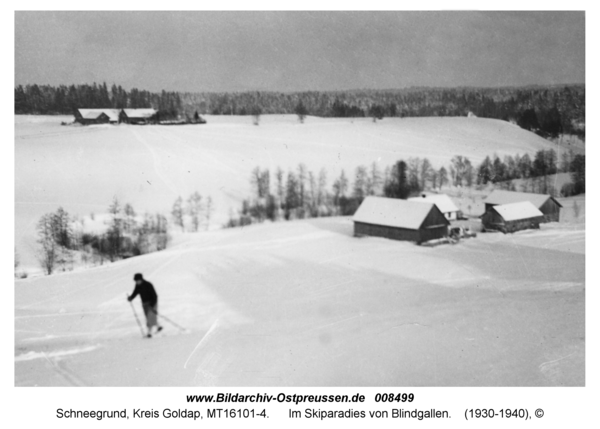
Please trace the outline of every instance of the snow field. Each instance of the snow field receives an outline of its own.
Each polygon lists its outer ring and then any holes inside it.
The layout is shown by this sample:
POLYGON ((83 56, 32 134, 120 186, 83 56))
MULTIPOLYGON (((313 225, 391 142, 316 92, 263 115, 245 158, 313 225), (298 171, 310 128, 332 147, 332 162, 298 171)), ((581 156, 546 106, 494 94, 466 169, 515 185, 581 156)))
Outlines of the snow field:
POLYGON ((484 234, 456 245, 430 248, 378 238, 353 238, 351 222, 346 217, 272 224, 192 235, 169 250, 90 270, 16 282, 16 385, 166 385, 245 386, 456 385, 583 385, 584 375, 584 254, 527 246, 528 234, 518 234, 502 242, 500 234, 484 234), (143 341, 124 294, 133 288, 132 274, 139 271, 155 284, 159 295, 159 311, 190 330, 184 334, 165 322, 164 336, 143 341), (47 358, 27 359, 42 352, 47 358))
POLYGON ((275 186, 274 172, 278 166, 286 173, 303 163, 316 175, 323 168, 327 170, 329 191, 343 168, 352 182, 355 167, 376 162, 382 171, 400 159, 429 157, 434 167, 448 166, 451 158, 458 154, 468 156, 475 165, 487 155, 525 153, 548 148, 553 144, 507 122, 476 118, 389 118, 373 123, 370 119, 310 118, 302 125, 297 122, 295 115, 264 115, 259 126, 252 126, 250 117, 207 116, 208 124, 184 126, 60 126, 60 122, 71 120, 67 117, 16 116, 15 124, 15 239, 23 270, 32 273, 40 270, 35 254, 37 248, 35 226, 41 216, 61 206, 72 215, 83 216, 105 213, 115 195, 122 204, 130 203, 138 213, 151 212, 169 213, 173 203, 179 195, 185 199, 196 190, 204 197, 212 196, 215 211, 210 226, 219 226, 227 221, 230 211, 237 212, 243 199, 251 196, 250 173, 257 166, 271 171, 271 188, 275 186))

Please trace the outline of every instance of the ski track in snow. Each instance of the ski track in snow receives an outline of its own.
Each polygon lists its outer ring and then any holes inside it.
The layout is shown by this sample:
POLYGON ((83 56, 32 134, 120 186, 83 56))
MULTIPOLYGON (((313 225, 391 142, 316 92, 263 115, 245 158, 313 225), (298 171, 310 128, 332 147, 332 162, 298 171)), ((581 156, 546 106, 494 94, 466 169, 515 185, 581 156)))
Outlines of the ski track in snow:
POLYGON ((213 335, 213 331, 215 331, 219 324, 219 319, 216 319, 213 323, 209 329, 196 346, 192 352, 191 352, 183 366, 184 369, 187 369, 187 366, 190 360, 194 355, 198 349, 200 349, 205 342, 213 335))
POLYGON ((20 362, 32 360, 36 359, 40 359, 59 358, 65 356, 72 355, 89 352, 97 349, 99 346, 89 346, 87 347, 79 348, 67 350, 59 350, 51 352, 37 352, 31 351, 21 355, 17 355, 15 358, 15 362, 20 362))

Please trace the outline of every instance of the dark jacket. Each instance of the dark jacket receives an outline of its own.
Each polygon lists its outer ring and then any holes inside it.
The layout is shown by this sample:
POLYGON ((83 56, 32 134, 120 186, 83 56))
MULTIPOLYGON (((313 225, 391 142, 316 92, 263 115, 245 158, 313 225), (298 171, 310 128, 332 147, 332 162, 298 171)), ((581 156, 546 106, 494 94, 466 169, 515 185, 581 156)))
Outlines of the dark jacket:
POLYGON ((155 290, 152 284, 146 280, 142 280, 140 284, 135 286, 135 288, 132 294, 129 298, 130 302, 132 300, 139 294, 143 303, 148 303, 153 306, 157 304, 157 295, 155 290))

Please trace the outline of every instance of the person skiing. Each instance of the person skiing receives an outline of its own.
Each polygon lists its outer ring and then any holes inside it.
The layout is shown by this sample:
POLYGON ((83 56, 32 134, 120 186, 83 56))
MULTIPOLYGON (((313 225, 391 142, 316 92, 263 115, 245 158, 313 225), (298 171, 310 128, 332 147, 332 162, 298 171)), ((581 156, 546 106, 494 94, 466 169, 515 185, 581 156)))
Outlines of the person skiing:
POLYGON ((157 326, 157 333, 163 329, 162 326, 158 325, 157 319, 158 309, 158 297, 152 284, 144 279, 141 273, 136 273, 134 276, 134 280, 136 285, 132 294, 127 298, 130 303, 137 295, 140 295, 148 329, 147 337, 150 338, 152 335, 152 327, 157 326))

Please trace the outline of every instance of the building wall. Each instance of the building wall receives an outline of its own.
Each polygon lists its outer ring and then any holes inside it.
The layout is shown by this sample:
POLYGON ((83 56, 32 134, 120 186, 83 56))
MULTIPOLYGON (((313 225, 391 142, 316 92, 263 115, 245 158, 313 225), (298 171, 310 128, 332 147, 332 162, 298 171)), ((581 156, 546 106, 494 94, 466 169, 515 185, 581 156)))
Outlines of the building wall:
POLYGON ((542 222, 559 222, 560 214, 560 208, 550 197, 539 209, 544 215, 542 222))
POLYGON ((446 237, 448 234, 448 229, 447 225, 431 228, 423 228, 415 230, 370 224, 354 221, 354 236, 373 236, 386 238, 403 241, 410 241, 420 243, 431 240, 446 237))
POLYGON ((483 227, 488 230, 496 230, 500 231, 505 232, 505 224, 504 220, 498 213, 493 210, 488 210, 486 206, 486 212, 482 215, 481 220, 483 227))
POLYGON ((354 221, 354 236, 371 236, 382 237, 396 240, 407 241, 420 242, 421 238, 418 230, 413 230, 370 224, 354 221))
POLYGON ((505 233, 512 233, 520 230, 531 229, 539 229, 540 222, 543 222, 543 217, 539 217, 509 221, 505 221, 496 211, 490 210, 483 215, 481 219, 483 227, 488 230, 496 230, 505 233))
POLYGON ((536 218, 525 219, 510 221, 506 221, 506 232, 511 233, 521 230, 530 229, 539 229, 539 225, 542 220, 543 222, 543 217, 538 217, 536 218))
POLYGON ((421 240, 421 242, 442 238, 448 235, 448 227, 450 223, 444 214, 434 205, 423 222, 419 231, 421 240))

